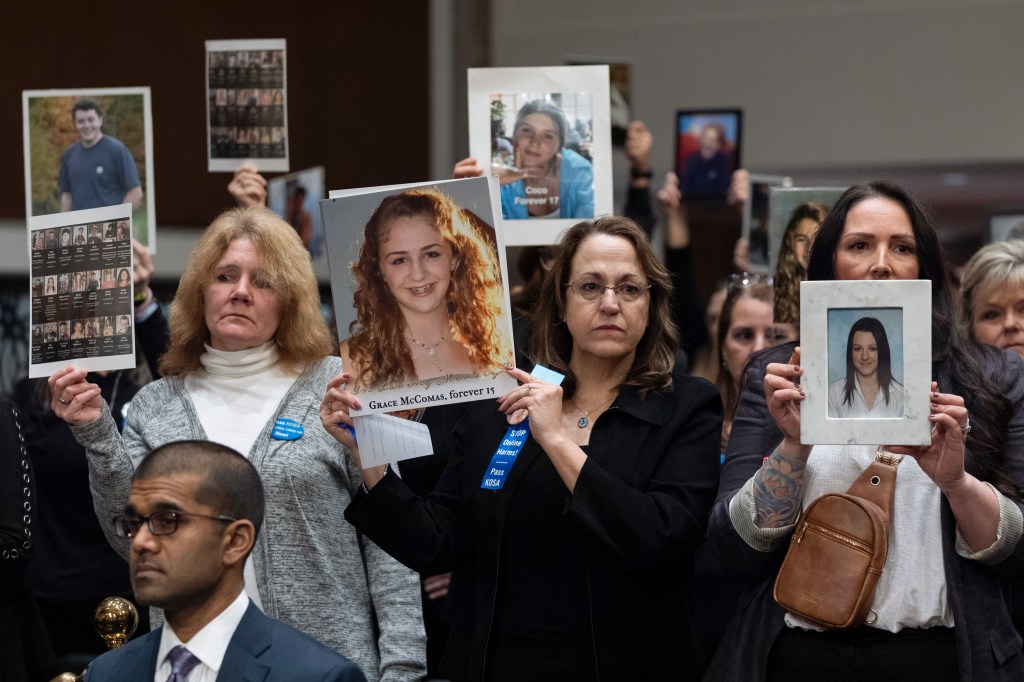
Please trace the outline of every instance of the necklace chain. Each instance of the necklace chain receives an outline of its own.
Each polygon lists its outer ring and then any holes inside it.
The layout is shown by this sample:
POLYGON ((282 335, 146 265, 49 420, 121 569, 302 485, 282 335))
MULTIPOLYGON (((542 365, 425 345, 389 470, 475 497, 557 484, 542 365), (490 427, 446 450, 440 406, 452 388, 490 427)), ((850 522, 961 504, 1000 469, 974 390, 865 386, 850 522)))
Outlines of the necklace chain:
POLYGON ((616 394, 602 403, 598 406, 589 410, 584 410, 574 398, 570 399, 570 402, 575 406, 577 410, 583 413, 581 417, 578 419, 577 424, 578 428, 583 429, 589 424, 589 414, 603 407, 613 401, 617 394, 616 394))
POLYGON ((411 336, 407 337, 408 340, 419 346, 427 353, 438 372, 444 373, 444 371, 440 365, 437 358, 437 353, 439 346, 445 339, 444 334, 432 346, 428 346, 419 341, 415 338, 411 336))

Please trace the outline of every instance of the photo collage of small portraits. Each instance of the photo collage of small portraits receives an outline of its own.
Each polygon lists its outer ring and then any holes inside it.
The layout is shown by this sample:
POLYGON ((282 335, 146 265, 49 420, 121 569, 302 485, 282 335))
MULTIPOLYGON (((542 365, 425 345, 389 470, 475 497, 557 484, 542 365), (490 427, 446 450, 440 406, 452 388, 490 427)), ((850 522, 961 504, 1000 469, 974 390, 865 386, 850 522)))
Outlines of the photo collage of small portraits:
POLYGON ((31 332, 31 363, 38 364, 107 356, 133 354, 133 299, 131 221, 124 219, 66 225, 32 230, 30 234, 32 327, 31 332))
POLYGON ((285 53, 284 49, 238 49, 216 50, 207 48, 210 159, 287 159, 285 53))

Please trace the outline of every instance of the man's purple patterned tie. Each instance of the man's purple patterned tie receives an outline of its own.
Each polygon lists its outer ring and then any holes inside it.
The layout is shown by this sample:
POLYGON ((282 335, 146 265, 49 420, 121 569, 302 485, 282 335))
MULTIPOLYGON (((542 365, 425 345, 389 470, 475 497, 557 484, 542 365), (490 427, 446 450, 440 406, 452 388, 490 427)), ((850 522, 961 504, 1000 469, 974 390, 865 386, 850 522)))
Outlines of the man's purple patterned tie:
POLYGON ((181 645, 177 645, 168 654, 168 658, 171 663, 171 672, 166 682, 186 682, 188 676, 195 666, 199 664, 200 660, 191 653, 188 649, 181 645))

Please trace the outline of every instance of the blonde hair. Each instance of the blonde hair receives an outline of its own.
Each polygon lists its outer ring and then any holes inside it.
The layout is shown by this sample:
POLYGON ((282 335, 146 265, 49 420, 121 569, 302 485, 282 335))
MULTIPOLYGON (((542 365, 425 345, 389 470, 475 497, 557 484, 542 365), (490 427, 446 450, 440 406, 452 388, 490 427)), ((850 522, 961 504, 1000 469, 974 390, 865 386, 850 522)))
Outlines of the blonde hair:
POLYGON ((333 342, 321 314, 319 291, 308 254, 294 229, 271 211, 262 207, 230 209, 218 216, 197 241, 183 272, 169 315, 170 341, 168 351, 160 360, 160 373, 165 376, 180 375, 200 368, 200 359, 211 336, 205 322, 204 291, 214 275, 215 266, 235 239, 249 240, 260 258, 262 274, 278 298, 280 320, 275 336, 282 365, 292 370, 299 370, 332 353, 333 342))
POLYGON ((977 251, 965 264, 961 280, 961 324, 970 338, 975 339, 973 331, 973 314, 980 297, 990 292, 994 287, 1024 289, 1024 240, 1010 240, 990 244, 977 251))
POLYGON ((359 383, 365 386, 400 380, 414 380, 416 376, 413 360, 404 336, 404 317, 394 297, 385 285, 379 261, 380 244, 387 239, 393 220, 404 217, 425 217, 437 228, 442 239, 453 251, 453 268, 447 293, 448 316, 452 327, 467 350, 473 367, 479 370, 501 366, 512 362, 510 343, 496 323, 503 312, 503 286, 493 229, 474 213, 463 208, 442 192, 430 188, 410 190, 385 198, 368 221, 357 261, 351 265, 356 285, 354 296, 357 319, 350 324, 349 356, 360 372, 359 383))

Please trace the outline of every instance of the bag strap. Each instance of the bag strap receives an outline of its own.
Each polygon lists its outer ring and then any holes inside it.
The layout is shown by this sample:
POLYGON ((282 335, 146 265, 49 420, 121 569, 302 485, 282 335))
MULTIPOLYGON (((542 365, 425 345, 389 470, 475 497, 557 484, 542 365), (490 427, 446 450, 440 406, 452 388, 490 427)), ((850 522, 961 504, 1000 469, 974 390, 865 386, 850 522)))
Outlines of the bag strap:
POLYGON ((874 460, 855 481, 848 490, 847 494, 865 499, 873 503, 880 508, 887 518, 891 519, 892 506, 894 497, 896 478, 896 470, 904 455, 889 452, 879 446, 874 460))

